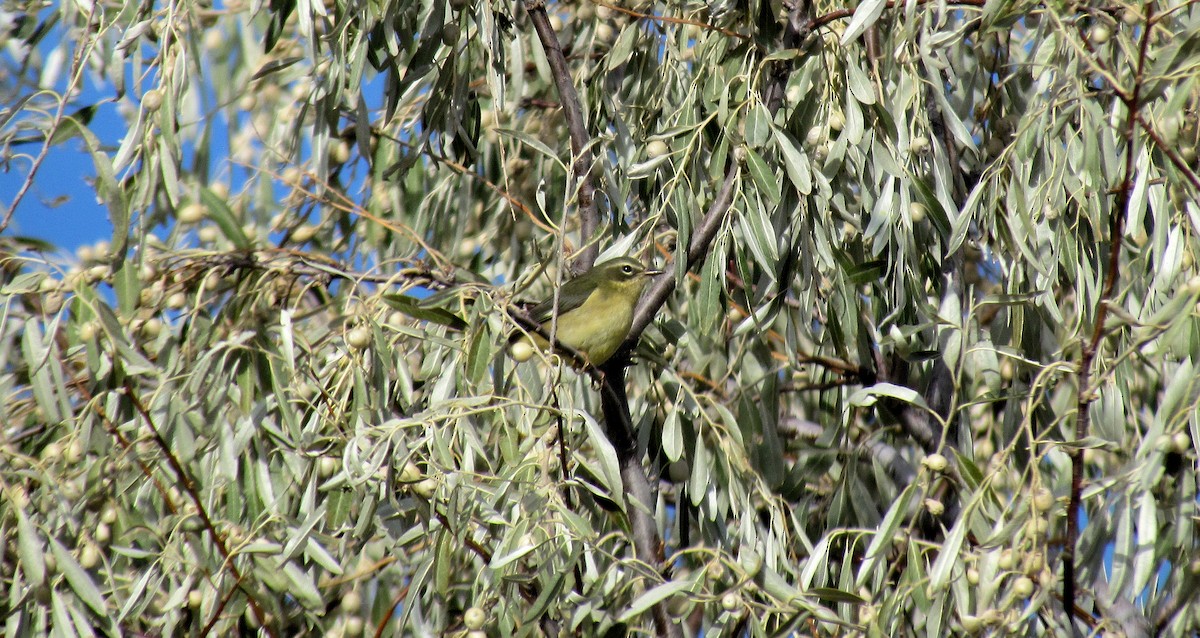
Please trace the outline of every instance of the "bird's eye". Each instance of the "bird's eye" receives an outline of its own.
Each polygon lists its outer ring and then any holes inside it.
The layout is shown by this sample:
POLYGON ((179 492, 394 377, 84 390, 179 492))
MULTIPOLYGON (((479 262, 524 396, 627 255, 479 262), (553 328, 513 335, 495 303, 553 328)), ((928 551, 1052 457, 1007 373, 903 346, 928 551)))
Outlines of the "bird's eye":
POLYGON ((631 275, 634 271, 633 267, 629 265, 626 265, 622 267, 622 272, 627 275, 631 275))

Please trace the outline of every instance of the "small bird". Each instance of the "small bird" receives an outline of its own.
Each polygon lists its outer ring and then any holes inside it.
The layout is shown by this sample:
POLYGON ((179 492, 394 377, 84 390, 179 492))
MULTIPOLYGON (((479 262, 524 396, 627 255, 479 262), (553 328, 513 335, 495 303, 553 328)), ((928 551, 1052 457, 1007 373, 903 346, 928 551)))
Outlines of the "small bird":
MULTIPOLYGON (((568 281, 560 288, 558 298, 558 314, 555 337, 558 342, 572 348, 585 356, 590 364, 597 366, 608 360, 620 346, 628 334, 632 324, 634 309, 649 278, 663 271, 649 269, 635 258, 621 257, 596 265, 586 273, 568 281)), ((526 361, 532 356, 534 344, 543 349, 548 346, 547 340, 540 335, 534 334, 525 335, 518 332, 512 339, 512 357, 518 361, 526 361)), ((551 296, 533 308, 529 314, 549 334, 555 299, 551 296)))

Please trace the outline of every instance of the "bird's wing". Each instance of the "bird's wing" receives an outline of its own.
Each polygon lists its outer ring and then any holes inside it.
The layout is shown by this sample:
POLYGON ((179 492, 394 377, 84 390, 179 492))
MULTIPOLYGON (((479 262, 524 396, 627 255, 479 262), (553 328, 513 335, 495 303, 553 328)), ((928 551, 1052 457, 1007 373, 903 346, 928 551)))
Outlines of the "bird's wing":
MULTIPOLYGON (((588 290, 588 284, 577 278, 567 282, 560 288, 558 310, 560 316, 583 305, 595 289, 588 290)), ((530 313, 533 318, 539 322, 544 322, 550 319, 553 312, 554 296, 551 296, 533 308, 530 313)))

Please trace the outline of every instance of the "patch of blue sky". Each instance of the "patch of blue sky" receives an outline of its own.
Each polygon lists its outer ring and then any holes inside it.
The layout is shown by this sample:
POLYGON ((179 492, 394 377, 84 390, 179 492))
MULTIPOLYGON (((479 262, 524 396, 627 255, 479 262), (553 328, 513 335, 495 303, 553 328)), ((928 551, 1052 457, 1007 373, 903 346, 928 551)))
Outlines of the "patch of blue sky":
MULTIPOLYGON (((34 174, 28 193, 17 208, 7 234, 41 240, 68 252, 112 238, 113 228, 106 203, 98 200, 94 185, 96 168, 82 139, 76 138, 50 146, 34 174)), ((264 173, 277 200, 282 200, 290 190, 276 178, 280 169, 267 170, 263 166, 238 163, 231 152, 236 132, 252 125, 251 116, 228 108, 229 103, 220 103, 214 93, 202 85, 199 90, 203 114, 198 121, 179 123, 185 133, 181 157, 207 159, 208 165, 181 167, 183 171, 200 177, 199 182, 209 185, 220 180, 234 193, 264 173), (204 126, 208 152, 198 156, 188 127, 204 126)), ((97 107, 88 127, 100 142, 102 151, 113 157, 132 125, 120 111, 130 108, 130 85, 120 105, 117 101, 117 87, 85 72, 81 88, 66 112, 88 105, 97 107)), ((0 177, 0 192, 8 196, 7 208, 34 168, 34 159, 41 150, 41 140, 33 139, 18 150, 24 153, 10 159, 0 177)), ((55 54, 55 49, 69 35, 59 22, 39 42, 37 55, 44 59, 55 54)), ((384 80, 377 75, 361 88, 368 103, 383 104, 384 80)), ((299 136, 299 162, 312 156, 311 141, 304 135, 299 136)), ((152 70, 135 79, 139 93, 155 84, 152 70)), ((362 174, 349 180, 345 192, 360 192, 365 180, 362 174)), ((63 71, 47 89, 63 92, 69 80, 63 71)), ((21 66, 10 47, 1 52, 10 69, 21 66)), ((165 238, 175 232, 173 220, 153 230, 165 238)), ((316 206, 305 213, 305 220, 314 222, 319 210, 316 206)), ((182 236, 187 244, 199 244, 194 232, 182 236)), ((52 9, 34 18, 46 21, 52 20, 52 9)), ((272 233, 271 241, 283 240, 283 233, 272 233)), ((45 99, 43 109, 55 106, 55 102, 45 99)), ((127 76, 134 74, 133 64, 128 64, 127 76)), ((147 47, 143 59, 155 53, 147 47)), ((205 74, 216 72, 210 65, 205 74)), ((26 92, 39 90, 31 85, 26 92)))

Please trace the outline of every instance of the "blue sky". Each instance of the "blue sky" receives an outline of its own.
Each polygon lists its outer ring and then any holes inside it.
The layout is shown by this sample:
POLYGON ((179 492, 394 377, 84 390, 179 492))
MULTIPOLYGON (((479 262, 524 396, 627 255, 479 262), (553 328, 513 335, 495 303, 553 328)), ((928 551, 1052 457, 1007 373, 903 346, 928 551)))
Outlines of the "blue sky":
MULTIPOLYGON (((95 174, 94 165, 81 140, 76 138, 51 147, 37 173, 32 186, 18 206, 6 235, 32 237, 50 242, 61 248, 72 251, 79 246, 111 238, 112 228, 106 206, 96 200, 96 194, 90 183, 95 174)), ((41 145, 31 143, 13 149, 29 157, 11 161, 7 171, 0 172, 0 203, 7 209, 29 173, 31 161, 41 150, 41 145)), ((110 102, 99 105, 89 128, 105 143, 115 148, 126 129, 126 124, 116 111, 116 106, 110 102)), ((87 104, 102 101, 107 95, 93 88, 84 93, 73 107, 68 105, 68 112, 87 104)))
MULTIPOLYGON (((51 242, 61 248, 72 250, 79 246, 111 238, 112 228, 105 205, 96 201, 95 192, 87 182, 95 173, 90 157, 78 148, 80 144, 76 141, 54 147, 47 156, 35 178, 33 185, 16 210, 8 235, 33 237, 51 242)), ((0 192, 5 193, 3 203, 8 206, 28 174, 28 162, 20 162, 8 172, 0 173, 0 192)))

